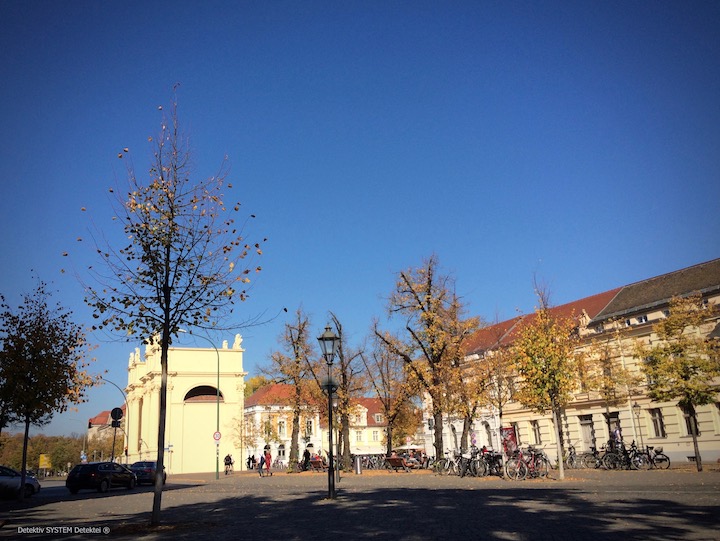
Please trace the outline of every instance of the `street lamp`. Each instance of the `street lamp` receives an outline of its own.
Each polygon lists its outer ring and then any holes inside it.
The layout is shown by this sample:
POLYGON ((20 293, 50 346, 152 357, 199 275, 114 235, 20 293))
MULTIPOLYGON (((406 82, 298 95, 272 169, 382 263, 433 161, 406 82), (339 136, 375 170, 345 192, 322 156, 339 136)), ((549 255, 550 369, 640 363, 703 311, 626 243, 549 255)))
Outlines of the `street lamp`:
POLYGON ((328 457, 328 499, 335 499, 335 487, 332 432, 333 430, 333 395, 338 387, 337 383, 332 379, 331 370, 333 360, 339 346, 340 340, 331 330, 330 326, 326 326, 325 331, 321 336, 317 338, 320 344, 321 350, 328 367, 328 375, 327 379, 322 386, 328 394, 328 442, 329 446, 328 457))
POLYGON ((640 423, 641 406, 636 402, 632 405, 632 409, 636 417, 639 436, 640 440, 641 448, 643 450, 645 449, 642 435, 642 431, 640 423))
MULTIPOLYGON (((217 374, 216 397, 216 434, 220 435, 220 425, 219 421, 220 405, 220 393, 219 389, 220 385, 220 357, 218 349, 210 339, 201 335, 196 335, 184 329, 178 329, 179 332, 184 333, 191 334, 192 336, 201 338, 207 341, 215 351, 217 356, 217 374)), ((219 439, 216 439, 216 480, 219 480, 219 439)))

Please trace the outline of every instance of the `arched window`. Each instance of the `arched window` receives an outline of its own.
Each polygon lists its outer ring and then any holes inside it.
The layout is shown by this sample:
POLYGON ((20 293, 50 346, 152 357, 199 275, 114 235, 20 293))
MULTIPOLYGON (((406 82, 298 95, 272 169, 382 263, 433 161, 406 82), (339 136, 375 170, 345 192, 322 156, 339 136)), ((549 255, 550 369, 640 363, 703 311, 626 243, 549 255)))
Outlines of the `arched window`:
MULTIPOLYGON (((192 389, 185 395, 184 400, 185 403, 191 402, 195 403, 200 402, 216 402, 218 398, 218 390, 214 387, 205 385, 203 386, 199 386, 192 389)), ((219 394, 219 401, 224 403, 224 398, 221 391, 219 394)))

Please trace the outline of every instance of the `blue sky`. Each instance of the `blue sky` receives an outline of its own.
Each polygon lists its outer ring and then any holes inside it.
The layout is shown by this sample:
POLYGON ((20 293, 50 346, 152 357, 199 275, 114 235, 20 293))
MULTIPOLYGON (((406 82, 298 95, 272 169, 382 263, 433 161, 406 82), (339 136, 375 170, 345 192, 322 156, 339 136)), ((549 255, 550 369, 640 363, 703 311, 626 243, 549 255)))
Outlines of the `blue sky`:
MULTIPOLYGON (((150 165, 148 137, 159 132, 158 105, 168 106, 177 82, 181 122, 192 143, 198 179, 214 175, 224 155, 231 159, 232 198, 256 216, 249 234, 267 240, 262 271, 241 311, 248 317, 304 307, 320 335, 330 309, 339 315, 354 344, 363 341, 373 317, 385 318, 385 300, 394 285, 394 274, 436 253, 445 272, 453 274, 471 313, 493 321, 534 309, 533 274, 549 285, 556 305, 720 256, 720 4, 713 2, 156 2, 0 1, 0 224, 0 290, 14 306, 34 285, 32 271, 58 289, 57 300, 74 311, 78 324, 92 323, 75 275, 94 262, 88 235, 94 221, 113 241, 120 232, 112 227, 107 189, 126 175, 116 153, 129 146, 138 172, 150 165)), ((58 417, 44 433, 81 433, 89 417, 119 404, 120 392, 108 385, 90 392, 90 403, 58 417)), ((288 316, 283 314, 269 324, 244 330, 245 367, 251 374, 269 358, 288 316)), ((128 355, 137 343, 118 343, 91 334, 97 344, 95 370, 108 370, 107 378, 124 387, 128 355)))

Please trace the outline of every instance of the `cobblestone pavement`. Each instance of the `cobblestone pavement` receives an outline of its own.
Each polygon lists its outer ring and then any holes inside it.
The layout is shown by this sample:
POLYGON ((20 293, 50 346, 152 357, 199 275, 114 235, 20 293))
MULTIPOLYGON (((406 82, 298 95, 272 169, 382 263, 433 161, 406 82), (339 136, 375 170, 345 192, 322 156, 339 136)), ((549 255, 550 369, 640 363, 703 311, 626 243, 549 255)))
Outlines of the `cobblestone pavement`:
POLYGON ((563 481, 555 479, 514 482, 496 478, 465 478, 436 476, 428 472, 399 473, 371 472, 344 475, 340 481, 336 500, 327 500, 327 476, 319 473, 288 474, 280 471, 265 479, 247 471, 215 480, 215 473, 170 476, 163 496, 162 525, 150 529, 149 518, 153 495, 150 487, 130 491, 115 488, 105 495, 85 490, 72 496, 62 487, 46 488, 26 503, 0 501, 0 518, 5 521, 0 537, 18 539, 96 539, 189 540, 210 538, 215 541, 246 540, 380 540, 417 541, 445 539, 507 541, 555 541, 596 539, 631 540, 720 540, 720 472, 716 469, 699 473, 687 470, 610 472, 590 470, 570 470, 563 481))

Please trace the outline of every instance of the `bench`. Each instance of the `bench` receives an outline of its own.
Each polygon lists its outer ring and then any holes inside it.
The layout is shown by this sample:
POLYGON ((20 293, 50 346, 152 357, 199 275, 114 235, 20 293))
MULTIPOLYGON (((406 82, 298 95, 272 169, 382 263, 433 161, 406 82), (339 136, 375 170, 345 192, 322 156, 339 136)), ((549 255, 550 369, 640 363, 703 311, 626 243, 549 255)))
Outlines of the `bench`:
POLYGON ((407 463, 404 458, 400 457, 385 457, 385 463, 388 470, 396 472, 401 469, 405 472, 411 472, 412 466, 407 463))
POLYGON ((327 471, 327 467, 323 462, 322 460, 310 460, 309 463, 309 467, 310 471, 317 472, 323 472, 327 471))

